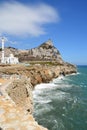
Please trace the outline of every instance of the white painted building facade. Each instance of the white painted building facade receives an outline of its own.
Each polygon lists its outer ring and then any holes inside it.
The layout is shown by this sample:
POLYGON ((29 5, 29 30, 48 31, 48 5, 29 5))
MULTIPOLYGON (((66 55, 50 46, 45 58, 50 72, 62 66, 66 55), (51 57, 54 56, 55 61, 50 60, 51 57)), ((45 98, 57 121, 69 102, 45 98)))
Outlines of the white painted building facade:
POLYGON ((12 54, 10 54, 9 57, 4 57, 4 63, 7 64, 18 64, 19 62, 17 57, 13 57, 15 56, 12 54))

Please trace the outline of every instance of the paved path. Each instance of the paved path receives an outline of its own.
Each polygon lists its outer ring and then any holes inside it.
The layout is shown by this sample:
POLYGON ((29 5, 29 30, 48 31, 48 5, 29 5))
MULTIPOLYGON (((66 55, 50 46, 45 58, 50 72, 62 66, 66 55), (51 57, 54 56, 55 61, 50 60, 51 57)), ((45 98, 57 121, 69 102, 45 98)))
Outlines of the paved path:
POLYGON ((12 80, 5 80, 5 82, 1 83, 0 86, 0 95, 5 97, 7 99, 11 99, 8 95, 6 91, 6 89, 12 82, 12 80))

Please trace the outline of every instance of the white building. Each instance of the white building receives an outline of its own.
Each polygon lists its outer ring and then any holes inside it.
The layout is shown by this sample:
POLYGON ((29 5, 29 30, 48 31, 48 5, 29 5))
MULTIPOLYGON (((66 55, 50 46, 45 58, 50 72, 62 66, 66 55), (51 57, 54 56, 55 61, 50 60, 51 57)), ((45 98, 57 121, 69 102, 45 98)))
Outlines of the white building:
POLYGON ((1 59, 1 63, 4 64, 2 63, 7 64, 18 64, 19 63, 18 58, 14 57, 14 55, 12 54, 9 55, 9 57, 5 57, 4 54, 4 42, 5 42, 4 38, 1 39, 2 47, 2 52, 1 56, 2 54, 1 59))
POLYGON ((13 57, 15 56, 12 54, 10 54, 9 57, 4 57, 4 63, 7 64, 18 64, 19 62, 17 57, 13 57))

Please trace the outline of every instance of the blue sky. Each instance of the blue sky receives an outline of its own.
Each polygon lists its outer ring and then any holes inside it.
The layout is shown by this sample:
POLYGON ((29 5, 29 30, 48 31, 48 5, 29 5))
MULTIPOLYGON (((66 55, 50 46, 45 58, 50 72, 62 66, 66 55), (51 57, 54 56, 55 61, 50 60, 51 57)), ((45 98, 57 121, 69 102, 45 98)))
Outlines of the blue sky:
POLYGON ((55 47, 57 47, 61 54, 64 60, 75 64, 86 64, 87 66, 87 0, 15 0, 17 1, 9 0, 0 0, 0 37, 4 36, 6 41, 4 46, 10 46, 15 47, 21 49, 29 49, 35 47, 36 47, 45 41, 49 40, 47 39, 52 39, 53 42, 55 47))

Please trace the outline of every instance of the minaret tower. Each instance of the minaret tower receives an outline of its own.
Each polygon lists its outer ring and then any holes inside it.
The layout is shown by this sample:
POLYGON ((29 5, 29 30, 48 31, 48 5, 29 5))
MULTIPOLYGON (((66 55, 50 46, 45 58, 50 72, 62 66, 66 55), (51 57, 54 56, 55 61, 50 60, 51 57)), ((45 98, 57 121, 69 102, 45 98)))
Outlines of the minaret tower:
POLYGON ((4 63, 4 40, 5 42, 4 38, 1 39, 2 45, 2 52, 1 63, 4 63))

